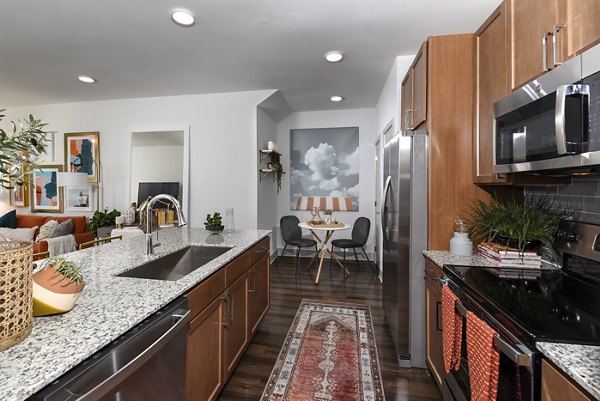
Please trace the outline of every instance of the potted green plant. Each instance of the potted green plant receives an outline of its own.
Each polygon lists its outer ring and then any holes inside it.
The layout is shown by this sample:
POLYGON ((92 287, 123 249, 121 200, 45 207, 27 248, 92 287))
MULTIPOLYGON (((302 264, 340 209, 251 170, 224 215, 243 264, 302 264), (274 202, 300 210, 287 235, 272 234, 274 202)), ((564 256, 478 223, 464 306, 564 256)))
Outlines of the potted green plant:
POLYGON ((277 193, 279 193, 281 188, 281 183, 283 172, 283 167, 281 163, 279 162, 271 162, 267 165, 273 170, 274 174, 274 179, 277 184, 277 193))
MULTIPOLYGON (((47 145, 46 135, 54 132, 44 130, 48 124, 30 114, 29 117, 22 120, 11 121, 11 129, 6 131, 0 127, 0 186, 4 188, 11 188, 14 184, 22 186, 24 182, 23 175, 28 172, 18 167, 26 165, 36 166, 36 161, 45 150, 47 145)), ((0 114, 0 123, 5 116, 4 114, 0 114)), ((0 113, 4 113, 5 109, 0 109, 0 113)))
POLYGON ((475 244, 483 242, 491 242, 496 243, 523 251, 541 246, 551 247, 553 240, 553 234, 560 221, 571 216, 570 212, 562 208, 555 202, 546 196, 538 197, 528 196, 522 202, 515 200, 505 201, 493 200, 489 203, 479 200, 474 204, 469 213, 469 222, 471 238, 475 244))
POLYGON ((113 211, 109 212, 107 207, 104 211, 95 211, 88 224, 88 227, 94 236, 97 237, 98 233, 98 229, 101 227, 111 226, 115 225, 115 218, 121 215, 121 213, 115 209, 113 211))
POLYGON ((205 229, 213 234, 217 234, 223 231, 224 227, 222 223, 222 218, 219 212, 213 212, 215 213, 211 216, 212 215, 208 214, 207 213, 206 220, 204 223, 205 229))
POLYGON ((61 256, 56 256, 48 259, 41 270, 33 274, 33 312, 34 316, 41 316, 64 313, 69 311, 73 308, 85 285, 80 267, 76 263, 61 256))

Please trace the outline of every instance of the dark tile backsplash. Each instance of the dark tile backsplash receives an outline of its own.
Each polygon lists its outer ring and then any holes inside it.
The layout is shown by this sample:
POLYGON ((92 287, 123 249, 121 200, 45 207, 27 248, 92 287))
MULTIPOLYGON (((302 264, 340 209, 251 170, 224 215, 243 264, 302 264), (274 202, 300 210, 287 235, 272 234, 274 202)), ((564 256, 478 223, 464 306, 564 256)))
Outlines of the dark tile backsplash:
POLYGON ((557 202, 565 208, 574 211, 574 219, 591 223, 600 224, 600 176, 598 177, 574 177, 571 185, 567 186, 529 187, 525 187, 525 195, 538 196, 548 195, 553 199, 555 196, 557 202))

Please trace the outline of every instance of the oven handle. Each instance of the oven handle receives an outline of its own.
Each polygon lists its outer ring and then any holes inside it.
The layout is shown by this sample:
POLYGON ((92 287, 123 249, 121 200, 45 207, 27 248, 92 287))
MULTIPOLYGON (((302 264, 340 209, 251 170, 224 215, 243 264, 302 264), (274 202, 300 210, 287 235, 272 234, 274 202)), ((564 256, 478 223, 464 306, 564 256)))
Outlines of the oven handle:
POLYGON ((565 118, 566 96, 583 95, 589 98, 590 94, 590 88, 588 84, 571 84, 569 85, 562 85, 557 88, 556 96, 555 115, 555 140, 558 154, 560 155, 571 154, 574 152, 567 152, 567 148, 565 122, 565 118))
MULTIPOLYGON (((505 355, 518 366, 522 366, 526 367, 530 369, 533 367, 533 357, 531 352, 522 352, 516 349, 500 337, 497 334, 494 338, 494 344, 498 351, 505 355)), ((457 312, 461 315, 466 318, 467 310, 463 305, 457 302, 455 305, 457 312)))

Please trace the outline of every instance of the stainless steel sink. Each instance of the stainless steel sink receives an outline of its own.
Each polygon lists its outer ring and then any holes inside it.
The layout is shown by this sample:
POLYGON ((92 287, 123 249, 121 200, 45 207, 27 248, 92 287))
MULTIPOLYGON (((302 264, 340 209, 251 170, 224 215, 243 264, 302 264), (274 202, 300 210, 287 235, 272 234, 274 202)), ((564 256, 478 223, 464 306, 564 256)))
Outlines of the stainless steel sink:
POLYGON ((117 275, 120 277, 129 277, 173 281, 178 280, 231 249, 231 247, 190 246, 173 253, 159 258, 117 275))

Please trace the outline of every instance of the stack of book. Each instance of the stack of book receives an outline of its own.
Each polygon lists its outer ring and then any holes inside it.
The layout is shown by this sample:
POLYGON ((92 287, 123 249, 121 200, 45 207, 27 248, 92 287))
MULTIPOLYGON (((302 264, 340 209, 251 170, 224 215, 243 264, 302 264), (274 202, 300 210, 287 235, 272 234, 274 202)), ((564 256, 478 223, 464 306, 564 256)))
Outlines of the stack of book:
POLYGON ((485 242, 478 245, 478 254, 499 267, 541 268, 542 258, 534 251, 523 251, 505 246, 491 243, 485 243, 485 242))

